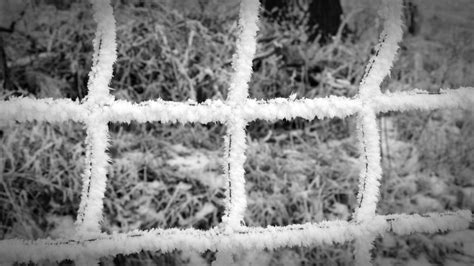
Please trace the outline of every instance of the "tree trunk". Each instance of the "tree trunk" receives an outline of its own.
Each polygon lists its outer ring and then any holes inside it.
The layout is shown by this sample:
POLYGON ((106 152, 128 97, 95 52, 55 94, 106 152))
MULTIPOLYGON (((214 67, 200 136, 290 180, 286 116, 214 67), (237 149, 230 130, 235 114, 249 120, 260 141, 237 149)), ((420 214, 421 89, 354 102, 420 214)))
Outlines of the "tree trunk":
POLYGON ((7 59, 4 47, 3 36, 2 37, 0 32, 0 80, 3 79, 3 88, 6 90, 11 90, 13 89, 13 85, 10 79, 9 70, 7 66, 7 59))
POLYGON ((263 15, 264 16, 269 20, 273 22, 281 22, 287 20, 289 20, 289 15, 288 17, 289 10, 294 3, 294 1, 288 0, 260 0, 261 3, 264 10, 263 15))
POLYGON ((342 8, 339 0, 312 0, 309 5, 309 19, 308 23, 309 33, 308 31, 310 41, 314 41, 319 34, 320 38, 319 40, 320 44, 324 44, 331 40, 331 37, 337 34, 337 32, 341 24, 342 8))
MULTIPOLYGON (((309 19, 307 24, 308 30, 309 41, 314 41, 318 35, 322 36, 319 40, 320 44, 324 44, 331 40, 331 36, 336 34, 341 24, 342 9, 340 0, 310 0, 307 12, 309 16, 309 19)), ((299 8, 297 1, 281 0, 260 0, 263 8, 265 10, 263 15, 269 19, 270 21, 281 22, 285 20, 291 20, 289 13, 290 10, 295 10, 295 8, 299 8)))

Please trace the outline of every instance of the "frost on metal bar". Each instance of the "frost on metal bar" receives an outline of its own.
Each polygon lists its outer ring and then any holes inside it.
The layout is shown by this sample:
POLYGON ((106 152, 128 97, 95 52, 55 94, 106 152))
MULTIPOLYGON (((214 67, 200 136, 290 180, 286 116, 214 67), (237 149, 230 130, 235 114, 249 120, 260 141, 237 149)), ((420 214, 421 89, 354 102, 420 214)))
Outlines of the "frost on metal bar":
POLYGON ((468 209, 455 212, 435 213, 428 213, 423 215, 417 214, 408 215, 406 214, 396 214, 383 216, 389 224, 389 231, 399 235, 404 235, 414 233, 433 233, 442 232, 450 230, 460 230, 468 228, 472 218, 472 213, 468 209))
MULTIPOLYGON (((142 123, 159 121, 165 123, 196 123, 225 122, 232 114, 232 108, 224 102, 219 100, 211 100, 198 104, 194 102, 175 102, 158 99, 139 103, 117 100, 98 107, 107 121, 128 123, 134 121, 142 123)), ((242 115, 247 122, 259 119, 274 121, 284 119, 290 120, 299 117, 309 120, 331 118, 342 118, 356 114, 362 109, 362 103, 360 99, 335 96, 323 98, 290 100, 292 99, 280 98, 265 101, 263 100, 246 99, 242 105, 242 115)), ((15 121, 20 122, 43 121, 58 123, 68 121, 85 122, 91 111, 78 102, 67 99, 44 99, 18 98, 14 97, 6 101, 0 101, 0 121, 15 121)), ((407 92, 387 93, 373 97, 370 104, 376 113, 395 111, 426 110, 453 108, 470 109, 474 104, 474 87, 464 87, 459 89, 447 90, 442 90, 437 95, 425 91, 415 90, 407 92)))
MULTIPOLYGON (((373 96, 381 94, 380 86, 383 80, 390 72, 398 48, 398 44, 402 38, 402 0, 382 0, 382 6, 379 11, 380 17, 384 20, 382 33, 381 33, 375 54, 370 60, 359 87, 359 96, 362 102, 362 107, 358 115, 357 127, 362 161, 358 193, 357 197, 358 203, 358 207, 354 214, 354 219, 359 222, 367 221, 374 218, 376 214, 376 207, 379 197, 379 188, 382 175, 380 143, 380 137, 377 126, 376 117, 376 112, 371 104, 373 96)), ((362 265, 367 265, 371 263, 371 258, 370 251, 376 236, 375 234, 370 234, 356 239, 355 252, 355 259, 357 264, 362 265)))
POLYGON ((73 121, 82 122, 86 127, 86 165, 82 180, 83 189, 76 223, 77 231, 72 239, 43 239, 34 241, 14 239, 0 241, 0 262, 38 262, 42 260, 60 261, 68 258, 85 265, 96 263, 100 257, 119 254, 130 254, 144 250, 168 252, 174 250, 205 252, 206 250, 217 251, 215 264, 229 265, 235 262, 232 255, 242 250, 260 250, 294 246, 310 246, 355 241, 355 262, 360 265, 371 264, 370 252, 375 237, 385 232, 408 234, 420 232, 431 233, 468 228, 473 216, 469 210, 445 213, 377 215, 376 208, 379 197, 379 187, 382 171, 380 161, 379 136, 375 114, 392 111, 427 110, 446 108, 472 108, 474 104, 474 88, 462 88, 455 90, 442 90, 436 95, 420 90, 381 94, 380 83, 389 73, 402 37, 401 24, 401 0, 381 0, 382 7, 379 13, 384 21, 384 25, 375 54, 370 60, 360 86, 359 95, 353 98, 331 96, 324 98, 294 100, 279 98, 265 101, 248 98, 248 85, 252 72, 252 60, 255 53, 259 5, 258 0, 242 0, 239 21, 240 33, 233 61, 234 72, 226 101, 186 102, 168 102, 160 99, 138 103, 116 100, 109 94, 109 83, 113 73, 112 68, 116 59, 115 22, 109 0, 91 1, 97 28, 94 44, 93 66, 90 73, 86 100, 80 103, 65 99, 47 99, 13 98, 0 102, 0 122, 17 121, 60 122, 73 121), (223 122, 226 126, 224 169, 227 181, 226 209, 221 225, 207 231, 191 229, 157 229, 109 235, 101 233, 100 226, 106 180, 108 131, 107 122, 158 121, 165 123, 196 123, 223 122), (245 128, 248 122, 258 119, 272 121, 299 117, 306 119, 343 118, 352 115, 357 116, 361 155, 361 169, 358 197, 358 206, 351 221, 333 221, 265 228, 247 227, 242 223, 246 205, 244 169, 246 142, 245 128))
POLYGON ((374 97, 373 102, 374 108, 379 112, 398 111, 421 110, 430 110, 444 108, 467 108, 471 109, 474 105, 474 87, 464 87, 454 90, 440 90, 440 92, 435 94, 431 94, 428 92, 420 90, 415 90, 407 92, 397 93, 387 93, 387 94, 374 97))
POLYGON ((78 236, 86 237, 100 233, 100 223, 102 219, 103 199, 106 188, 106 168, 108 164, 109 157, 106 151, 108 144, 108 123, 107 118, 103 117, 101 107, 114 100, 109 93, 109 84, 112 77, 113 65, 117 57, 116 52, 115 20, 113 15, 113 11, 109 0, 92 0, 93 16, 97 24, 97 28, 95 37, 93 41, 94 51, 92 68, 89 75, 88 90, 89 92, 84 105, 89 111, 84 121, 87 129, 86 148, 86 166, 83 175, 83 185, 80 205, 76 222, 76 228, 78 236))
POLYGON ((402 0, 381 0, 382 4, 378 14, 383 20, 383 30, 380 35, 379 39, 379 43, 375 48, 375 53, 370 59, 360 85, 360 98, 365 99, 371 98, 374 95, 380 93, 380 85, 387 74, 388 75, 393 64, 398 48, 398 44, 402 39, 403 34, 402 27, 402 0))
POLYGON ((227 129, 225 140, 225 157, 224 172, 227 177, 226 188, 226 210, 222 219, 226 230, 238 230, 243 222, 244 213, 247 205, 245 190, 244 165, 246 158, 245 154, 246 146, 246 137, 245 128, 247 124, 242 114, 244 108, 243 104, 248 96, 248 84, 250 80, 252 72, 252 61, 254 57, 257 43, 256 38, 258 28, 259 0, 242 0, 240 4, 239 28, 241 32, 237 42, 237 50, 233 58, 233 65, 234 71, 231 80, 227 103, 232 109, 232 114, 228 116, 226 123, 227 129))
POLYGON ((0 121, 7 121, 28 122, 37 121, 60 122, 65 122, 69 120, 76 121, 83 121, 86 115, 86 109, 76 101, 73 101, 69 99, 59 99, 55 100, 51 99, 37 99, 20 97, 20 98, 15 97, 5 101, 0 101, 0 121))
POLYGON ((414 216, 401 214, 374 217, 372 220, 362 223, 358 223, 343 221, 329 221, 280 227, 276 226, 264 228, 254 227, 242 227, 239 232, 227 233, 217 229, 203 231, 195 229, 154 229, 147 231, 134 231, 126 233, 114 233, 110 235, 102 235, 86 239, 51 240, 47 239, 32 241, 13 239, 0 242, 0 258, 5 262, 18 262, 39 261, 47 259, 59 261, 66 259, 75 259, 85 254, 92 259, 97 259, 104 256, 122 254, 130 254, 146 250, 167 252, 175 250, 182 250, 203 252, 207 250, 216 251, 223 245, 234 250, 243 250, 247 249, 258 250, 274 250, 282 247, 301 246, 330 245, 343 243, 370 234, 378 235, 387 232, 403 235, 419 232, 433 233, 451 230, 461 230, 467 227, 471 219, 471 211, 457 211, 459 212, 435 213, 414 216))
POLYGON ((356 220, 369 219, 375 215, 376 204, 379 197, 379 193, 378 189, 381 176, 379 137, 376 121, 375 112, 371 104, 373 96, 380 94, 380 85, 385 77, 389 74, 396 53, 398 49, 398 43, 402 38, 402 24, 401 20, 402 12, 402 0, 382 0, 382 6, 379 12, 384 21, 384 28, 380 37, 380 42, 377 46, 375 55, 371 58, 359 88, 359 93, 362 105, 358 123, 362 157, 364 158, 364 166, 362 171, 358 197, 359 203, 359 207, 356 213, 356 220))

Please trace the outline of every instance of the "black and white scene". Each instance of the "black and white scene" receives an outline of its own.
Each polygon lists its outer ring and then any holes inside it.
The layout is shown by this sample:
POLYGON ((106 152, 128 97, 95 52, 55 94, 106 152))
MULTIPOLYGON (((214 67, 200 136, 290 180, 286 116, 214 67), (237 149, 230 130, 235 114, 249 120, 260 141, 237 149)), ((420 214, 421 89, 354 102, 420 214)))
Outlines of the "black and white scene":
POLYGON ((334 265, 440 265, 455 266, 474 265, 474 4, 474 0, 0 0, 0 265, 121 265, 242 265, 265 266, 334 265))

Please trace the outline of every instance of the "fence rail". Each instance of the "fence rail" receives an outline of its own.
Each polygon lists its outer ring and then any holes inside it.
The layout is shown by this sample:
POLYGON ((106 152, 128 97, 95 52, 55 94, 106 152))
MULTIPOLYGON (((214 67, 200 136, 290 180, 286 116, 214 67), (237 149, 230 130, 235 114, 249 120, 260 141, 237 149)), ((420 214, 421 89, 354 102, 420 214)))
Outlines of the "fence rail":
POLYGON ((30 240, 12 239, 0 241, 0 262, 20 262, 73 259, 81 265, 96 262, 102 256, 133 253, 145 250, 164 252, 178 250, 203 252, 207 250, 217 251, 216 262, 228 265, 236 263, 229 254, 245 250, 273 249, 290 246, 307 246, 355 241, 355 258, 357 264, 368 265, 371 261, 370 251, 375 237, 387 231, 402 235, 418 232, 430 233, 468 228, 472 218, 471 211, 466 210, 447 213, 377 215, 376 211, 382 174, 379 143, 380 137, 376 122, 376 114, 391 111, 426 110, 445 108, 472 108, 474 101, 473 88, 462 88, 455 90, 441 90, 438 95, 418 90, 381 94, 380 83, 390 72, 402 35, 401 12, 402 0, 381 0, 380 16, 384 19, 384 27, 376 53, 370 60, 360 86, 360 94, 353 98, 331 96, 324 98, 291 100, 279 98, 266 101, 248 99, 248 84, 252 71, 252 59, 255 53, 259 6, 258 0, 242 0, 239 23, 241 30, 233 63, 234 71, 227 101, 209 101, 199 104, 192 102, 168 102, 160 99, 139 103, 116 100, 110 95, 108 85, 112 76, 112 67, 116 58, 115 21, 109 0, 91 0, 97 27, 94 43, 93 65, 89 77, 89 94, 84 102, 76 102, 65 99, 46 99, 12 98, 6 101, 0 101, 0 121, 43 121, 60 123, 68 121, 82 122, 87 129, 86 148, 86 165, 83 177, 83 190, 76 225, 76 235, 71 239, 52 239, 30 240), (207 231, 192 229, 157 229, 107 235, 100 232, 99 224, 101 220, 106 179, 106 169, 109 159, 106 151, 108 143, 108 122, 127 122, 131 121, 144 122, 158 121, 172 123, 207 122, 223 122, 227 127, 224 164, 226 183, 226 210, 220 226, 207 231), (341 118, 353 115, 357 116, 362 168, 360 178, 358 197, 358 206, 351 221, 329 221, 279 227, 248 227, 242 224, 246 203, 244 168, 246 144, 245 127, 248 122, 258 119, 271 120, 302 118, 306 119, 341 118))
MULTIPOLYGON (((134 121, 138 122, 189 123, 225 122, 233 115, 231 107, 224 101, 216 100, 209 100, 203 103, 187 102, 176 102, 160 100, 154 100, 136 103, 120 100, 116 100, 100 107, 101 114, 106 121, 128 123, 134 121)), ((259 119, 273 121, 285 119, 289 120, 299 117, 307 120, 333 118, 342 118, 357 114, 361 110, 363 105, 361 99, 334 96, 323 98, 290 100, 286 98, 278 98, 265 101, 265 100, 246 99, 243 104, 243 118, 249 122, 259 119)), ((45 122, 60 123, 69 121, 86 122, 90 113, 90 109, 80 102, 67 99, 47 99, 13 98, 6 101, 0 101, 0 121, 37 122, 45 122)), ((444 90, 437 94, 433 94, 426 91, 387 93, 374 97, 371 103, 375 113, 384 113, 392 111, 430 110, 454 108, 462 108, 467 109, 474 105, 474 98, 473 87, 463 87, 458 89, 444 90)))
POLYGON ((126 233, 118 233, 110 235, 101 235, 93 238, 81 240, 47 240, 25 241, 17 239, 0 241, 0 256, 6 261, 28 262, 46 259, 59 261, 81 256, 96 259, 104 256, 135 253, 144 250, 159 250, 163 252, 169 252, 175 250, 188 250, 203 252, 207 250, 216 251, 223 247, 232 250, 244 250, 249 249, 260 251, 267 249, 274 249, 289 246, 307 246, 340 244, 368 234, 388 232, 392 232, 398 235, 406 235, 416 232, 432 233, 437 231, 458 230, 468 227, 472 214, 466 210, 456 212, 448 212, 442 215, 434 213, 421 216, 415 215, 399 215, 377 216, 371 221, 358 224, 345 221, 327 221, 319 223, 311 223, 286 226, 282 227, 272 226, 266 228, 248 227, 233 233, 224 233, 219 230, 211 230, 205 231, 194 229, 155 229, 147 231, 134 231, 126 233), (21 253, 15 252, 22 249, 21 253))

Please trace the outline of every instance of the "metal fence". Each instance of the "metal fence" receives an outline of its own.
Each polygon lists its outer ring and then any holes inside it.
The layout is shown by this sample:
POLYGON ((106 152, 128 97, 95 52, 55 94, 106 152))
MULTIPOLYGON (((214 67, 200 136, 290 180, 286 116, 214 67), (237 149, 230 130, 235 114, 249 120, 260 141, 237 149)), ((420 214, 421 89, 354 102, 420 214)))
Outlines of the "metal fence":
POLYGON ((215 264, 228 264, 236 263, 231 255, 244 250, 260 250, 294 246, 310 246, 355 241, 355 259, 358 265, 366 265, 371 263, 370 252, 374 239, 384 231, 402 235, 417 232, 432 232, 466 229, 472 219, 470 210, 442 213, 377 215, 376 210, 382 173, 379 142, 380 137, 375 114, 392 111, 429 110, 444 108, 471 108, 474 103, 474 88, 460 88, 456 90, 443 90, 438 94, 429 94, 425 91, 416 90, 396 93, 381 93, 380 84, 389 73, 398 48, 398 42, 402 39, 401 0, 381 0, 380 15, 385 22, 375 54, 370 60, 361 83, 358 96, 351 98, 333 96, 313 99, 291 99, 281 98, 265 101, 248 98, 248 85, 252 72, 252 61, 256 48, 256 36, 258 25, 259 4, 257 0, 241 0, 239 24, 241 31, 233 61, 234 72, 226 101, 209 100, 200 104, 192 102, 170 102, 159 99, 138 104, 115 99, 109 94, 113 63, 116 59, 115 22, 110 0, 91 0, 97 25, 94 47, 93 64, 88 83, 89 94, 84 101, 20 98, 12 98, 0 102, 0 120, 61 122, 72 121, 82 122, 87 129, 86 148, 86 169, 83 175, 83 188, 81 202, 76 223, 76 235, 70 239, 47 239, 33 240, 9 239, 0 241, 0 261, 4 263, 70 259, 83 264, 95 261, 104 256, 135 253, 143 250, 168 252, 174 250, 203 252, 207 250, 218 251, 215 264), (133 120, 138 122, 195 123, 221 122, 227 126, 225 146, 226 210, 219 226, 207 231, 192 229, 157 229, 108 234, 101 233, 99 224, 102 218, 103 200, 106 184, 106 169, 109 158, 106 151, 108 144, 108 122, 129 122, 133 120), (247 204, 246 200, 244 168, 246 145, 245 127, 251 120, 262 119, 272 121, 300 117, 306 119, 341 118, 356 115, 362 163, 358 196, 358 206, 351 221, 337 220, 286 226, 248 227, 242 223, 247 204))

